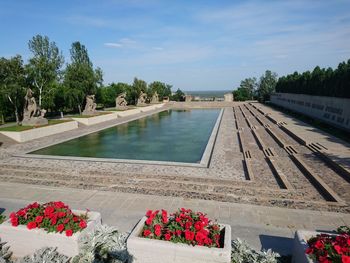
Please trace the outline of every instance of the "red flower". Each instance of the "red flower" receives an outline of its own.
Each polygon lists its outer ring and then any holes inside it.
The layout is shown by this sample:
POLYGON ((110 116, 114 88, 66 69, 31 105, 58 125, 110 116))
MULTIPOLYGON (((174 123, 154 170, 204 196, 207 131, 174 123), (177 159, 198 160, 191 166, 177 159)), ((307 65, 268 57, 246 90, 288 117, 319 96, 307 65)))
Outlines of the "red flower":
POLYGON ((342 249, 339 245, 334 245, 334 248, 338 254, 343 254, 342 249))
POLYGON ((202 222, 198 221, 194 224, 195 229, 198 231, 202 230, 203 229, 203 225, 202 222))
POLYGON ((187 221, 185 224, 185 228, 187 229, 191 228, 192 224, 192 222, 191 221, 187 221))
POLYGON ((342 259, 341 257, 342 260, 342 263, 350 263, 350 256, 342 255, 342 259))
POLYGON ((52 212, 53 214, 55 210, 54 207, 50 206, 49 206, 45 208, 44 212, 45 216, 48 216, 52 214, 52 212))
POLYGON ((18 218, 16 217, 12 217, 10 218, 12 226, 14 226, 14 227, 18 226, 19 222, 18 223, 18 218))
POLYGON ((81 222, 80 220, 79 226, 82 230, 83 229, 87 227, 87 223, 83 220, 81 222))
POLYGON ((149 217, 152 215, 152 210, 149 210, 146 212, 146 216, 149 217))
POLYGON ((306 254, 312 254, 314 251, 312 248, 308 247, 305 251, 306 254))
POLYGON ((79 220, 77 217, 73 217, 73 221, 76 222, 79 220))
POLYGON ((27 227, 29 230, 36 228, 37 226, 36 222, 32 221, 30 222, 28 222, 27 227))
POLYGON ((65 208, 66 206, 63 202, 59 201, 55 202, 53 202, 54 206, 59 209, 61 208, 65 208))
POLYGON ((176 230, 176 234, 177 236, 181 236, 182 235, 182 231, 180 230, 176 230))
POLYGON ((65 231, 66 236, 72 236, 73 234, 73 230, 69 229, 65 231))
POLYGON ((324 244, 319 240, 315 243, 314 247, 315 245, 315 248, 319 249, 323 249, 324 248, 324 244))
POLYGON ((143 235, 144 237, 148 237, 152 232, 149 230, 147 229, 143 231, 143 235))
POLYGON ((23 210, 19 210, 17 213, 17 215, 22 217, 26 215, 26 211, 22 209, 23 210))
POLYGON ((153 221, 153 219, 154 218, 150 217, 144 222, 148 225, 151 225, 153 221))
POLYGON ((36 223, 41 223, 43 220, 43 216, 37 216, 35 220, 36 223))
POLYGON ((194 239, 195 233, 191 231, 187 230, 184 231, 185 235, 185 239, 188 241, 192 241, 194 239))
POLYGON ((56 225, 57 221, 57 218, 56 217, 52 217, 50 221, 51 223, 51 225, 56 225))
POLYGON ((155 235, 159 237, 160 235, 161 237, 161 226, 158 224, 154 226, 154 231, 155 235))
POLYGON ((59 224, 56 228, 57 232, 62 232, 64 230, 65 226, 63 224, 59 224))
POLYGON ((167 225, 168 221, 167 211, 162 209, 162 221, 165 225, 166 223, 167 225))
POLYGON ((169 241, 171 239, 172 235, 170 233, 166 233, 164 236, 165 240, 169 241))
POLYGON ((62 218, 66 216, 66 213, 64 212, 59 212, 58 214, 58 218, 62 218))

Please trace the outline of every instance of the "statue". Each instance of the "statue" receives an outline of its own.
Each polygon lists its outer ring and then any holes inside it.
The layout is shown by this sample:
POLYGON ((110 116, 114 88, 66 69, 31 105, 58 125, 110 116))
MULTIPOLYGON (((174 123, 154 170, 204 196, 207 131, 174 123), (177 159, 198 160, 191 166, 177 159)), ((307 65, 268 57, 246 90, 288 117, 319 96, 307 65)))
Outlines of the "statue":
POLYGON ((95 102, 94 103, 95 99, 95 95, 87 95, 86 98, 86 103, 85 108, 82 114, 85 115, 94 115, 96 112, 96 106, 97 106, 95 102))
POLYGON ((35 98, 33 96, 34 92, 29 88, 28 88, 26 93, 24 106, 23 115, 22 125, 27 126, 37 126, 44 125, 48 124, 48 120, 44 117, 46 113, 46 109, 40 109, 37 105, 35 98))
POLYGON ((135 106, 145 106, 146 104, 146 102, 147 94, 142 91, 141 91, 140 95, 137 101, 137 105, 135 106))
POLYGON ((125 110, 129 107, 127 107, 127 102, 125 98, 126 96, 126 92, 122 92, 124 93, 119 94, 116 99, 116 109, 119 110, 125 110))
POLYGON ((159 96, 157 92, 155 92, 152 97, 151 103, 154 104, 159 103, 159 96))
POLYGON ((224 94, 224 101, 227 102, 233 102, 234 100, 233 94, 231 93, 226 93, 228 94, 224 94))

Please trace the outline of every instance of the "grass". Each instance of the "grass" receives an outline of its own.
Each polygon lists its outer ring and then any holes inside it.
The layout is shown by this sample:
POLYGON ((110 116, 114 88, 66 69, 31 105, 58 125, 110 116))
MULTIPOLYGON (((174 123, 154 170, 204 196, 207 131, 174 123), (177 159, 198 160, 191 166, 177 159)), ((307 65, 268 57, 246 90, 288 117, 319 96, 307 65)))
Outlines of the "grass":
POLYGON ((313 118, 297 112, 269 103, 268 106, 269 106, 289 115, 310 125, 330 134, 349 143, 350 143, 350 133, 344 130, 338 128, 329 124, 313 118))
POLYGON ((74 118, 86 118, 97 117, 97 116, 110 114, 112 112, 98 112, 94 115, 82 115, 78 114, 72 115, 67 116, 67 117, 74 118))
POLYGON ((66 122, 70 121, 71 120, 48 120, 48 124, 47 125, 37 126, 18 126, 18 125, 6 127, 0 128, 0 132, 1 131, 19 132, 28 130, 38 128, 49 126, 66 122))

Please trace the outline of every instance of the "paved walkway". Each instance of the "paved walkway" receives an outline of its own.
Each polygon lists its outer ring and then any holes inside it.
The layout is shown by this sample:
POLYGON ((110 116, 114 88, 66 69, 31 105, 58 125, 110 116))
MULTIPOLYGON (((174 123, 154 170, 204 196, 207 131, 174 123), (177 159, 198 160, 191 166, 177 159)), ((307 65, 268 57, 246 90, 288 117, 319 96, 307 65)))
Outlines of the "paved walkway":
POLYGON ((292 239, 296 229, 323 230, 333 230, 342 225, 350 225, 350 214, 345 214, 306 210, 301 210, 230 203, 202 200, 197 200, 174 197, 166 197, 104 191, 47 187, 32 185, 0 182, 0 211, 7 215, 11 212, 20 208, 33 201, 44 202, 54 200, 62 200, 75 209, 88 209, 101 212, 104 223, 116 226, 122 231, 130 231, 137 222, 144 214, 147 209, 166 209, 173 211, 181 207, 189 208, 207 213, 210 217, 231 225, 233 238, 239 237, 246 240, 257 249, 264 248, 271 248, 283 254, 290 254, 292 250, 292 239))

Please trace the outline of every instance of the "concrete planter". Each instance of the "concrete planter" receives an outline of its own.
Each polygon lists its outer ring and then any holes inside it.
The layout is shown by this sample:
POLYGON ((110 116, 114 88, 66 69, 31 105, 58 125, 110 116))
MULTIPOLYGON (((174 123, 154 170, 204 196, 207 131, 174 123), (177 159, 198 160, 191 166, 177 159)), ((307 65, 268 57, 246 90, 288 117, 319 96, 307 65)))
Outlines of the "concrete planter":
MULTIPOLYGON (((319 234, 322 234, 322 232, 300 230, 299 230, 295 232, 293 252, 292 263, 315 263, 317 262, 309 258, 305 251, 308 247, 307 242, 310 238, 319 234)), ((333 235, 329 233, 325 234, 331 235, 333 235)))
POLYGON ((72 119, 82 124, 87 125, 87 126, 96 124, 107 121, 113 120, 118 118, 118 114, 115 112, 111 112, 111 113, 99 115, 98 116, 90 117, 75 118, 73 117, 72 119))
POLYGON ((224 238, 224 248, 211 248, 199 246, 192 246, 185 244, 178 244, 167 241, 149 239, 140 237, 145 222, 148 217, 143 217, 131 233, 127 241, 128 252, 132 255, 135 263, 165 263, 163 262, 172 263, 210 263, 227 263, 231 262, 231 226, 221 224, 224 230, 225 235, 224 238))
POLYGON ((68 121, 70 122, 65 122, 48 126, 35 128, 28 130, 18 132, 12 131, 0 131, 0 133, 18 142, 25 142, 43 137, 60 133, 78 128, 78 123, 75 121, 68 121))
MULTIPOLYGON (((42 229, 36 229, 28 230, 25 225, 19 225, 16 227, 12 226, 9 220, 0 225, 0 235, 2 242, 6 242, 11 248, 14 257, 22 257, 33 253, 34 251, 43 247, 57 247, 58 251, 63 254, 70 257, 77 255, 79 251, 78 246, 78 240, 81 235, 93 229, 97 225, 101 224, 101 215, 97 212, 88 212, 88 217, 87 227, 83 231, 75 233, 71 237, 67 237, 64 233, 48 233, 42 229)), ((76 214, 82 214, 86 211, 76 210, 72 210, 76 214)))

